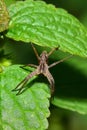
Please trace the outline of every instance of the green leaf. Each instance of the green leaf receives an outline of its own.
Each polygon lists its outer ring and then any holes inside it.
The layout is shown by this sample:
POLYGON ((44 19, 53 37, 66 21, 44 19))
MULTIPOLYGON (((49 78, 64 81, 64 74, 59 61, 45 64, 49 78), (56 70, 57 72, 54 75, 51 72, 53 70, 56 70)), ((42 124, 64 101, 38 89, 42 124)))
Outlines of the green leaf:
POLYGON ((24 70, 17 65, 12 65, 14 66, 7 67, 4 72, 0 75, 0 85, 1 97, 0 101, 1 105, 0 109, 2 117, 1 123, 4 130, 14 130, 12 129, 19 130, 17 129, 22 130, 43 130, 47 129, 48 125, 47 117, 49 117, 50 113, 48 108, 49 106, 49 102, 48 98, 50 98, 50 93, 49 89, 47 85, 43 83, 34 83, 34 81, 36 78, 37 77, 32 78, 28 84, 28 89, 20 95, 16 96, 16 93, 11 91, 14 87, 15 88, 18 83, 20 83, 21 80, 25 78, 24 77, 32 71, 35 70, 30 68, 29 68, 28 72, 24 70), (32 85, 29 84, 32 82, 32 85))
POLYGON ((32 42, 41 46, 44 46, 52 48, 55 47, 60 46, 60 48, 59 49, 65 52, 69 52, 69 53, 85 57, 87 57, 87 29, 73 16, 68 13, 63 9, 59 8, 54 8, 56 7, 50 4, 46 4, 45 2, 40 1, 26 0, 28 1, 17 2, 17 3, 10 6, 9 8, 9 12, 11 19, 9 26, 9 31, 8 29, 7 37, 11 38, 18 41, 20 40, 26 42, 32 42))
POLYGON ((73 111, 77 112, 81 114, 87 114, 87 99, 82 99, 68 98, 55 98, 52 102, 54 105, 59 107, 73 111))
POLYGON ((8 27, 9 17, 8 12, 6 8, 6 6, 3 0, 0 0, 0 32, 1 32, 7 29, 8 27))

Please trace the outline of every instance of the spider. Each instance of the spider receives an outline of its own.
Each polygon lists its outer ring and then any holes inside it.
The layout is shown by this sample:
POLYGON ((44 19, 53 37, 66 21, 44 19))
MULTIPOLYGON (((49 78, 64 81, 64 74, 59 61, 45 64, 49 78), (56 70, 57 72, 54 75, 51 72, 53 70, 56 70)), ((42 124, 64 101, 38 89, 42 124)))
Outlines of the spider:
POLYGON ((39 55, 41 56, 39 56, 37 51, 33 44, 31 44, 37 58, 39 63, 39 65, 29 64, 23 66, 23 67, 28 66, 34 67, 35 69, 35 70, 25 77, 16 87, 17 88, 15 88, 11 91, 17 91, 19 92, 15 95, 18 95, 22 93, 24 89, 25 85, 32 77, 37 75, 42 74, 47 78, 50 84, 51 96, 54 92, 55 88, 55 82, 53 77, 49 70, 50 68, 60 63, 61 62, 65 61, 67 59, 73 55, 69 55, 69 56, 62 59, 53 63, 50 65, 48 65, 48 58, 53 52, 59 48, 60 47, 54 48, 48 53, 46 52, 48 51, 44 51, 39 55))

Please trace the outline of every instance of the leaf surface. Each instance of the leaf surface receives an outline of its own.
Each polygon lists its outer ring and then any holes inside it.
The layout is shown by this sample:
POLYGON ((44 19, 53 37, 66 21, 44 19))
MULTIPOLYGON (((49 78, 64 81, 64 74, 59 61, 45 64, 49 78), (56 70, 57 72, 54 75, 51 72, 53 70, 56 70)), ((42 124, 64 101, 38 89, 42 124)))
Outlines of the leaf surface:
POLYGON ((0 75, 0 84, 1 96, 0 100, 1 104, 0 111, 1 111, 2 119, 1 123, 4 130, 29 130, 27 129, 34 130, 43 130, 47 129, 48 125, 47 117, 49 117, 50 113, 48 107, 49 109, 49 102, 48 98, 50 98, 50 94, 49 89, 47 85, 43 83, 34 83, 35 77, 32 79, 30 81, 27 86, 31 88, 27 88, 27 90, 20 95, 16 96, 16 92, 12 92, 11 90, 16 87, 17 84, 20 83, 21 80, 25 78, 24 77, 32 71, 35 70, 30 68, 29 68, 28 72, 22 69, 17 65, 12 65, 14 66, 7 67, 4 72, 0 75), (32 85, 30 84, 32 81, 32 85))
POLYGON ((65 52, 69 52, 69 53, 85 57, 87 57, 87 29, 81 24, 79 20, 78 20, 73 16, 68 13, 64 9, 58 8, 50 4, 46 4, 45 2, 40 1, 26 0, 28 1, 17 2, 17 3, 10 6, 9 8, 9 12, 11 20, 9 25, 9 29, 7 35, 7 37, 9 37, 15 40, 20 41, 20 40, 26 42, 32 42, 41 46, 51 47, 50 48, 61 46, 60 47, 59 49, 65 52))
POLYGON ((68 98, 55 98, 53 102, 52 102, 55 106, 59 107, 70 110, 76 112, 80 113, 81 114, 86 114, 87 116, 87 99, 80 99, 70 98, 72 99, 68 98))

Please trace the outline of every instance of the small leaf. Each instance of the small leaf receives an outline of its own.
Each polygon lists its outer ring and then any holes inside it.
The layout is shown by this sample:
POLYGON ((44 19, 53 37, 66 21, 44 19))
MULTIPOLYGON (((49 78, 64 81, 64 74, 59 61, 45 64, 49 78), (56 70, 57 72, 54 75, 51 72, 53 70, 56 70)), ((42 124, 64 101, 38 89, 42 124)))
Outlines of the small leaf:
POLYGON ((29 67, 29 71, 27 72, 19 67, 18 65, 14 65, 5 69, 5 70, 0 76, 0 81, 1 97, 0 101, 1 105, 0 110, 1 108, 2 120, 2 126, 4 130, 14 130, 12 129, 19 130, 17 129, 22 130, 43 130, 47 129, 48 125, 47 117, 49 117, 50 113, 48 108, 49 106, 49 102, 48 98, 50 98, 50 94, 49 89, 47 85, 43 83, 34 83, 35 77, 32 79, 30 81, 28 85, 29 88, 23 93, 21 95, 17 96, 16 97, 16 93, 11 91, 12 89, 16 87, 16 86, 26 75, 30 73, 30 71, 35 70, 30 68, 29 67), (30 87, 29 85, 32 81, 32 85, 30 87))
POLYGON ((54 98, 54 100, 52 102, 54 105, 59 107, 73 111, 77 112, 81 114, 87 114, 87 99, 82 99, 68 98, 54 98))
POLYGON ((54 8, 56 7, 50 4, 49 5, 44 2, 40 1, 27 0, 27 1, 18 2, 9 7, 9 11, 11 19, 9 26, 9 30, 7 34, 7 36, 13 39, 18 41, 20 40, 26 42, 32 42, 41 46, 51 47, 49 48, 51 48, 60 46, 60 50, 73 54, 85 57, 87 57, 87 29, 73 16, 68 13, 64 10, 60 8, 54 8))
POLYGON ((7 29, 8 27, 9 17, 8 12, 6 8, 6 6, 3 0, 0 0, 0 32, 1 32, 7 29))

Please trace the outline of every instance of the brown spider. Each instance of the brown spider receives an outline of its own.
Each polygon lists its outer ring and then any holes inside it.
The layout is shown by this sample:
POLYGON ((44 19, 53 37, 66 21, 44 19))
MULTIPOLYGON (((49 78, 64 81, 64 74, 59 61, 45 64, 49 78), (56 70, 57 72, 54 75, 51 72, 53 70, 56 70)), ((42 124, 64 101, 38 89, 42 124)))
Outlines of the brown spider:
POLYGON ((42 74, 46 77, 47 77, 48 80, 50 84, 51 94, 55 93, 54 92, 54 89, 55 83, 54 79, 49 70, 49 68, 50 68, 60 63, 61 62, 62 62, 72 56, 73 55, 69 55, 69 56, 62 59, 56 62, 51 64, 52 65, 48 65, 47 60, 48 62, 48 57, 56 50, 60 47, 56 48, 54 48, 48 53, 45 51, 42 52, 40 56, 39 56, 37 51, 35 47, 34 48, 33 44, 31 44, 37 58, 39 62, 39 65, 29 64, 24 66, 30 66, 36 68, 35 70, 28 75, 17 85, 15 89, 11 90, 14 91, 18 91, 17 95, 21 94, 23 92, 25 84, 29 81, 28 80, 34 76, 41 74, 42 74))

